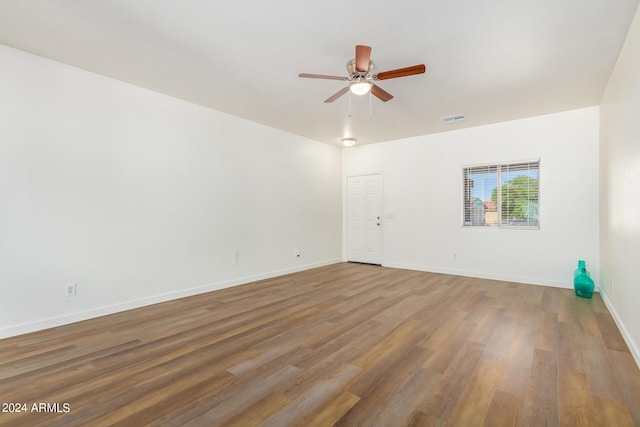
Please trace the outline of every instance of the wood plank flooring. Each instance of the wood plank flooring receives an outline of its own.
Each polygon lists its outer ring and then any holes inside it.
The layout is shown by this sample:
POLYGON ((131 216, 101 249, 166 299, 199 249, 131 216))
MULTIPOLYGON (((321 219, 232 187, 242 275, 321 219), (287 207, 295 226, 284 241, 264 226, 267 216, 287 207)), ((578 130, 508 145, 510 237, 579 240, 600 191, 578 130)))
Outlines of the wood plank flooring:
POLYGON ((343 263, 133 310, 0 341, 0 410, 17 409, 7 404, 25 404, 27 412, 0 412, 0 425, 21 426, 143 426, 473 426, 640 426, 640 372, 599 295, 590 299, 576 298, 572 290, 343 263))

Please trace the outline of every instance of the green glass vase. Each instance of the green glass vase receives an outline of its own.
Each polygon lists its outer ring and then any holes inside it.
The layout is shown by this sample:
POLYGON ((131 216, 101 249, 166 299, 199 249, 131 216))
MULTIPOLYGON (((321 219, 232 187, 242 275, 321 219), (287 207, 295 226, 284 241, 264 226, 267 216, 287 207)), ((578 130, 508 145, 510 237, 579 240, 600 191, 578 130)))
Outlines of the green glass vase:
POLYGON ((574 287, 576 295, 582 297, 587 298, 591 298, 593 294, 594 288, 594 283, 590 276, 589 272, 586 269, 585 261, 579 259, 578 264, 578 268, 574 272, 574 287))

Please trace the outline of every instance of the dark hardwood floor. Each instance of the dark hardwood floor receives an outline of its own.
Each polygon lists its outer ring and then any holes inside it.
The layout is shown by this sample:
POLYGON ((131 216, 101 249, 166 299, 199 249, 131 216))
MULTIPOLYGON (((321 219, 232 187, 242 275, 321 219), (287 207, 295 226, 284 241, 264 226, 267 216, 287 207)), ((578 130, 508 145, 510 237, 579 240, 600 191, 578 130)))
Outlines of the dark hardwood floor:
POLYGON ((0 341, 0 400, 4 410, 15 410, 18 403, 27 412, 0 412, 0 425, 95 426, 109 425, 284 426, 446 426, 640 426, 640 372, 599 295, 587 300, 575 296, 572 290, 343 263, 160 304, 0 341))

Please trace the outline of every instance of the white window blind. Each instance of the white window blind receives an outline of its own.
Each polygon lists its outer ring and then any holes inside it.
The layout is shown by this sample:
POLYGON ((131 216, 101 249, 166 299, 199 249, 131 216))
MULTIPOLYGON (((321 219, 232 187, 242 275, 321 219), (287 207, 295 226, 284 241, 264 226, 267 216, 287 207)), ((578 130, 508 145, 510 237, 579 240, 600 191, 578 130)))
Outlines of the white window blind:
POLYGON ((463 225, 467 227, 506 227, 539 228, 539 160, 523 162, 477 166, 463 168, 463 225))

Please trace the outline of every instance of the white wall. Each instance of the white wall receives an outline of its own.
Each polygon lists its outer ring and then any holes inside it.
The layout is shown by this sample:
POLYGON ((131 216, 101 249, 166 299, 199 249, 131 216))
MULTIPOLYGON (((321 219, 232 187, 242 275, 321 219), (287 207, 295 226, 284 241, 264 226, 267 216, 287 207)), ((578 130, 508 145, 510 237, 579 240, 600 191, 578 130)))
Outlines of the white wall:
POLYGON ((600 212, 601 248, 601 279, 605 300, 631 348, 637 362, 640 366, 640 274, 637 269, 640 253, 640 121, 638 117, 640 110, 640 9, 636 15, 601 103, 600 192, 602 203, 600 212))
POLYGON ((341 261, 341 151, 335 148, 9 48, 0 46, 0 290, 0 338, 137 306, 330 263, 341 261), (64 284, 77 283, 77 297, 64 297, 64 284), (239 264, 232 265, 233 249, 239 249, 239 264), (299 260, 293 256, 296 248, 303 252, 299 260))
POLYGON ((388 266, 572 288, 573 272, 579 259, 585 259, 589 270, 596 279, 599 273, 598 232, 598 107, 584 109, 372 145, 364 145, 343 151, 343 186, 347 176, 378 172, 383 173, 384 187, 383 264, 388 266), (462 228, 462 166, 535 159, 540 158, 540 230, 516 230, 489 228, 462 228))

